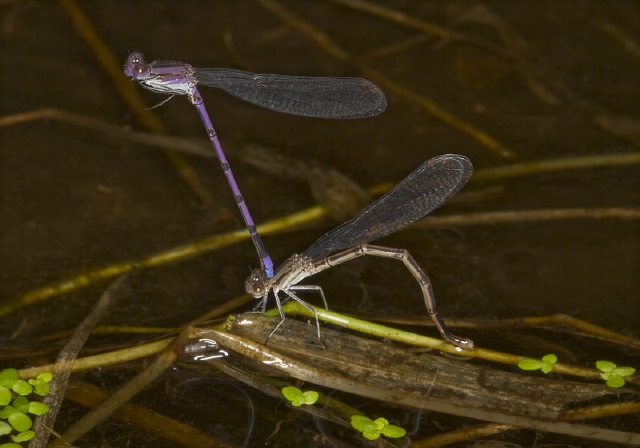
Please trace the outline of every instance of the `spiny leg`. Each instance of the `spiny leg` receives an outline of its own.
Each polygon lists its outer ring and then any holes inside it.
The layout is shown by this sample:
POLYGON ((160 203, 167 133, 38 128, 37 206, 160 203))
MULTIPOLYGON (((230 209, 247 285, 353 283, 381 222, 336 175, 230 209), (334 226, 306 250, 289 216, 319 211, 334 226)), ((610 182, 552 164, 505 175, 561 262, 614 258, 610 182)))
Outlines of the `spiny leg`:
POLYGON ((159 103, 153 106, 145 108, 144 110, 151 110, 159 107, 163 105, 174 97, 176 95, 172 95, 167 98, 159 103))
POLYGON ((267 291, 267 294, 264 295, 258 304, 254 309, 254 310, 250 312, 258 313, 264 313, 266 310, 267 305, 268 301, 268 292, 270 291, 267 291))
POLYGON ((459 337, 452 334, 448 329, 438 313, 436 304, 429 277, 427 276, 407 250, 403 249, 398 249, 372 245, 363 244, 350 249, 336 254, 319 261, 314 264, 314 273, 322 271, 336 265, 346 262, 364 255, 368 255, 401 260, 405 265, 420 285, 428 312, 442 336, 444 340, 459 348, 466 350, 471 350, 474 346, 473 341, 467 338, 459 337))
MULTIPOLYGON (((314 316, 316 321, 316 325, 317 333, 318 340, 324 344, 321 339, 319 320, 317 313, 313 307, 298 297, 292 292, 288 290, 283 290, 284 293, 291 299, 296 301, 308 309, 314 316)), ((265 346, 270 339, 285 321, 286 317, 282 308, 280 297, 278 292, 274 291, 274 295, 277 307, 279 311, 281 319, 275 327, 270 333, 265 341, 265 346)))
POLYGON ((278 293, 278 291, 274 291, 274 295, 276 303, 280 316, 280 320, 273 330, 270 332, 266 340, 265 341, 265 345, 266 345, 275 332, 278 330, 285 320, 285 316, 280 300, 278 293))
POLYGON ((317 285, 294 285, 289 287, 289 291, 293 290, 298 291, 317 291, 320 295, 323 301, 324 309, 328 311, 329 309, 323 289, 319 286, 317 285))
MULTIPOLYGON (((294 287, 282 291, 291 298, 305 307, 312 312, 315 318, 316 322, 317 334, 318 340, 322 341, 321 340, 320 328, 319 323, 319 319, 316 310, 312 306, 301 299, 292 292, 291 289, 294 289, 294 287)), ((298 286, 316 286, 314 285, 296 285, 295 284, 295 289, 316 289, 314 288, 298 288, 298 286)))

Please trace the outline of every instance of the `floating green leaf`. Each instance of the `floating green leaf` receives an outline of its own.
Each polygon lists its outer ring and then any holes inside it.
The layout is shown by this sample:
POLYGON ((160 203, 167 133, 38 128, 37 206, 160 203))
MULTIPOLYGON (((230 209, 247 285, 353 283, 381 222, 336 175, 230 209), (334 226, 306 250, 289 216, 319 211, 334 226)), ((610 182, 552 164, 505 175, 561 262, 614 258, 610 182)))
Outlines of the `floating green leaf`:
POLYGON ((404 429, 395 425, 390 425, 388 421, 381 417, 374 421, 367 417, 362 415, 352 415, 350 421, 353 428, 363 433, 363 436, 369 440, 375 440, 379 438, 381 434, 393 438, 403 437, 406 433, 404 429))
POLYGON ((12 440, 17 443, 26 441, 30 440, 36 435, 35 431, 30 430, 28 431, 24 431, 14 436, 10 436, 12 440))
POLYGON ((373 420, 365 416, 359 415, 352 415, 350 421, 352 427, 362 433, 364 437, 370 440, 375 440, 379 438, 381 434, 380 429, 373 420))
POLYGON ((623 367, 617 367, 617 368, 613 370, 619 375, 622 377, 625 377, 634 375, 636 371, 636 369, 631 367, 625 366, 621 366, 623 367))
POLYGON ((12 406, 19 411, 25 413, 27 413, 29 409, 29 401, 26 397, 22 396, 17 396, 13 401, 12 406))
POLYGON ((6 419, 16 411, 12 406, 6 406, 0 409, 0 419, 6 419))
POLYGON ((392 438, 397 438, 404 437, 406 434, 406 430, 405 430, 401 427, 395 425, 391 425, 389 424, 382 428, 382 434, 387 437, 392 438))
POLYGON ((281 391, 284 397, 291 402, 293 406, 300 406, 303 404, 309 405, 314 404, 318 400, 319 394, 314 391, 309 391, 303 392, 296 387, 292 386, 286 386, 281 391))
POLYGON ((524 370, 535 370, 540 369, 542 365, 542 361, 537 359, 528 358, 522 360, 518 362, 518 367, 524 370))
POLYGON ((31 419, 24 413, 19 411, 11 406, 7 406, 0 410, 0 418, 6 418, 8 422, 15 430, 20 431, 25 431, 31 429, 32 423, 31 419))
POLYGON ((31 401, 33 402, 29 402, 28 411, 30 413, 36 415, 40 415, 48 413, 50 409, 49 406, 43 403, 35 401, 31 401))
POLYGON ((596 362, 596 366, 601 372, 601 377, 605 380, 608 387, 617 388, 625 386, 625 381, 623 377, 631 376, 636 372, 635 368, 624 366, 619 367, 614 363, 609 361, 601 360, 596 362))
POLYGON ((53 379, 53 373, 49 372, 43 372, 37 376, 37 379, 48 383, 49 382, 53 379))
POLYGON ((596 362, 596 368, 602 372, 610 372, 617 367, 615 363, 609 361, 603 360, 601 360, 596 362))
POLYGON ((5 435, 10 433, 13 429, 7 422, 1 421, 0 422, 0 435, 5 435))
POLYGON ((29 383, 34 387, 34 391, 37 395, 44 396, 48 395, 50 392, 50 387, 48 383, 52 380, 54 374, 47 372, 39 374, 37 378, 28 380, 29 383))
POLYGON ((20 444, 16 443, 7 443, 0 445, 0 448, 23 448, 20 444))
POLYGON ((10 390, 6 387, 2 386, 0 386, 0 406, 4 406, 10 403, 12 398, 12 394, 10 390))
POLYGON ((19 374, 17 370, 12 368, 8 368, 0 371, 0 386, 7 387, 5 388, 11 389, 16 381, 19 380, 19 374))
POLYGON ((543 356, 541 360, 535 359, 523 359, 518 363, 518 367, 524 370, 535 370, 539 369, 546 374, 552 371, 555 363, 557 362, 557 356, 554 354, 548 354, 543 356))
POLYGON ((617 388, 623 387, 625 385, 625 381, 622 377, 618 375, 613 375, 608 373, 604 373, 600 375, 606 380, 606 384, 608 387, 617 388))
POLYGON ((12 388, 12 390, 16 393, 20 395, 28 395, 32 393, 33 391, 33 386, 26 381, 24 380, 16 380, 12 388))
POLYGON ((50 387, 48 383, 44 382, 39 382, 33 385, 35 390, 34 391, 37 395, 41 396, 45 396, 49 394, 50 392, 50 387))

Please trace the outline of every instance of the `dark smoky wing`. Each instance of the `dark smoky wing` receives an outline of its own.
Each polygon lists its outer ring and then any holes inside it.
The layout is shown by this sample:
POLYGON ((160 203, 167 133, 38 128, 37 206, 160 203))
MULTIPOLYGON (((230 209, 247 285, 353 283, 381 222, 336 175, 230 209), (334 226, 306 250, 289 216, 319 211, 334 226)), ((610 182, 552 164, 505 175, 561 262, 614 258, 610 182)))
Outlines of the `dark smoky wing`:
POLYGON ((377 115, 385 110, 387 103, 384 93, 379 87, 370 81, 360 78, 338 77, 311 77, 270 74, 259 74, 231 69, 197 69, 193 69, 198 84, 218 88, 246 102, 271 110, 299 116, 334 119, 345 119, 364 118, 377 115))
POLYGON ((363 210, 360 214, 322 236, 301 254, 315 261, 320 260, 337 251, 373 241, 393 233, 413 223, 439 207, 455 194, 467 183, 473 171, 472 165, 468 158, 460 155, 450 154, 433 158, 424 163, 388 192, 363 210))

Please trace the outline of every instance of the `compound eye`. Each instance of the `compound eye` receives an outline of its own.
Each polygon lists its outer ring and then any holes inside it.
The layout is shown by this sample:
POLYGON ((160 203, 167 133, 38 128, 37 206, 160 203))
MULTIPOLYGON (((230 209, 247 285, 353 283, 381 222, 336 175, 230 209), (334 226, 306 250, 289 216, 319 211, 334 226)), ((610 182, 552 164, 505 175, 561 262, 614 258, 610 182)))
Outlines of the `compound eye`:
POLYGON ((251 286, 251 294, 255 297, 259 297, 263 295, 265 290, 264 285, 260 284, 261 283, 256 283, 251 286))
POLYGON ((138 65, 134 65, 132 72, 135 79, 143 79, 149 77, 150 73, 150 71, 149 67, 145 65, 141 65, 137 64, 138 65))
POLYGON ((254 269, 251 274, 245 281, 245 291, 249 294, 256 298, 263 298, 268 291, 268 287, 265 285, 268 281, 265 275, 262 271, 258 269, 254 269))

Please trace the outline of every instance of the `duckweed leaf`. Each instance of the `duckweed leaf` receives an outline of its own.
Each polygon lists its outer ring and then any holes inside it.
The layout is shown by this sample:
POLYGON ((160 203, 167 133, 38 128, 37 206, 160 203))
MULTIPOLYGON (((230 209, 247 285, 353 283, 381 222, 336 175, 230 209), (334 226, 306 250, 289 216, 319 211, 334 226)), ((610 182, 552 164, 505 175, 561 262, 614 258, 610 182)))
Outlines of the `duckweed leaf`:
POLYGON ((635 368, 624 366, 619 367, 614 363, 609 361, 601 360, 596 362, 596 366, 601 372, 600 376, 605 380, 608 387, 616 388, 623 387, 625 383, 624 377, 633 375, 636 371, 635 368))
POLYGON ((390 425, 390 424, 381 429, 382 434, 387 437, 392 438, 397 438, 404 437, 406 434, 406 430, 405 430, 401 427, 394 425, 390 425))
POLYGON ((616 364, 612 362, 604 360, 601 360, 596 362, 596 368, 602 372, 610 372, 614 369, 616 368, 616 364))
POLYGON ((11 388, 16 381, 19 380, 19 374, 17 370, 12 368, 8 368, 0 371, 0 386, 11 388))
POLYGON ((27 441, 31 439, 36 435, 35 431, 29 430, 28 431, 24 431, 14 436, 10 436, 12 440, 17 443, 27 441))
POLYGON ((12 394, 10 390, 4 386, 0 386, 0 406, 5 406, 10 403, 12 398, 12 394))
POLYGON ((35 401, 31 401, 33 402, 29 402, 28 411, 30 413, 36 415, 40 415, 48 413, 50 409, 49 406, 43 403, 35 401))
POLYGON ((0 422, 0 435, 5 435, 10 433, 13 429, 7 422, 1 421, 0 422))
POLYGON ((350 420, 353 428, 363 433, 363 436, 369 440, 375 440, 379 438, 381 434, 393 438, 402 437, 407 433, 404 429, 395 425, 390 425, 388 421, 381 417, 374 421, 367 417, 362 415, 352 415, 350 420))
POLYGON ((29 383, 34 387, 34 391, 37 395, 44 396, 48 395, 50 392, 50 387, 48 383, 52 380, 53 374, 47 372, 39 374, 37 378, 28 380, 29 383))
POLYGON ((291 402, 293 406, 300 406, 303 404, 309 405, 313 404, 318 400, 319 394, 314 391, 309 391, 303 392, 296 387, 292 386, 288 386, 283 388, 281 392, 285 398, 291 402))
POLYGON ((17 431, 25 431, 30 429, 32 425, 31 419, 24 413, 17 410, 11 406, 6 406, 4 409, 0 410, 0 418, 6 418, 9 424, 17 431))
POLYGON ((24 380, 17 380, 13 385, 12 390, 16 393, 20 395, 28 395, 33 392, 33 386, 26 381, 24 380))
POLYGON ((552 371, 555 363, 557 362, 557 356, 554 354, 548 354, 543 356, 541 360, 535 359, 524 359, 518 362, 518 367, 524 370, 535 370, 539 369, 546 374, 552 371))
POLYGON ((27 413, 29 409, 29 401, 26 397, 22 396, 17 396, 13 401, 12 406, 19 411, 25 413, 27 413))

